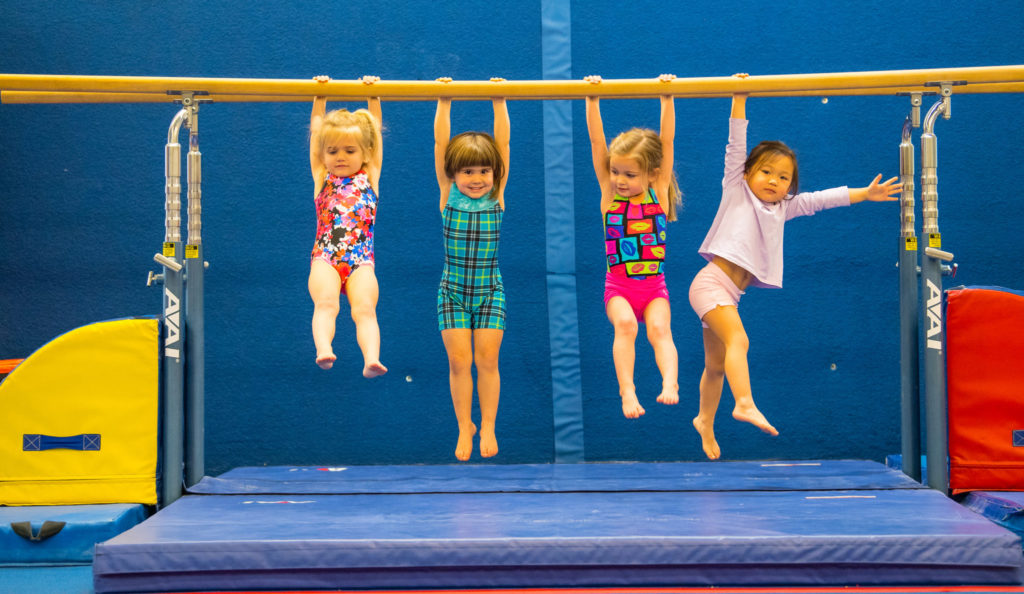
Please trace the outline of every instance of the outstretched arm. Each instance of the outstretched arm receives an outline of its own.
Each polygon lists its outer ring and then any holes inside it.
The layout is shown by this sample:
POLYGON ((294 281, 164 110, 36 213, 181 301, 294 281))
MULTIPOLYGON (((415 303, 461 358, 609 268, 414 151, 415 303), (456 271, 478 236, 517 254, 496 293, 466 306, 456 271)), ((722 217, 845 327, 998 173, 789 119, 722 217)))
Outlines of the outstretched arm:
MULTIPOLYGON (((367 100, 367 108, 375 120, 377 128, 376 132, 378 136, 378 140, 382 140, 381 127, 382 129, 382 113, 380 97, 370 96, 367 100)), ((373 161, 369 163, 372 172, 369 172, 371 178, 371 182, 376 191, 378 184, 383 161, 383 145, 381 141, 373 161)), ((380 80, 378 76, 368 76, 362 76, 362 82, 366 85, 371 85, 380 80)))
POLYGON ((498 186, 496 196, 500 206, 504 211, 504 190, 509 176, 510 154, 510 121, 506 98, 492 98, 494 117, 494 123, 493 128, 495 141, 502 159, 504 174, 498 186))
MULTIPOLYGON (((736 119, 746 119, 745 112, 745 104, 748 94, 746 93, 734 93, 732 96, 731 118, 736 119)), ((736 78, 744 79, 750 76, 746 73, 738 73, 733 75, 736 78)))
POLYGON ((850 199, 850 203, 853 204, 865 201, 895 201, 899 197, 895 195, 901 193, 903 188, 903 183, 895 183, 899 178, 893 177, 879 184, 883 175, 878 174, 867 187, 849 189, 850 199))
MULTIPOLYGON (((319 135, 326 109, 326 96, 316 96, 313 101, 311 114, 310 127, 310 158, 311 170, 315 186, 315 191, 319 192, 326 170, 320 157, 319 150, 319 135)), ((330 80, 328 76, 321 75, 313 78, 318 82, 325 83, 330 80)))
MULTIPOLYGON (((601 190, 601 207, 602 213, 606 211, 613 196, 611 191, 610 176, 608 165, 608 149, 603 129, 603 122, 601 117, 599 99, 597 95, 586 97, 586 121, 591 147, 593 167, 601 190)), ((599 84, 603 81, 600 76, 592 75, 583 79, 595 85, 599 84)))
POLYGON ((451 99, 447 97, 442 97, 438 99, 434 123, 434 141, 435 171, 440 193, 440 209, 443 210, 447 202, 451 181, 445 172, 444 157, 450 138, 450 115, 451 99))
MULTIPOLYGON (((659 134, 662 146, 662 160, 660 164, 660 173, 657 177, 655 191, 659 199, 668 197, 668 190, 673 178, 675 123, 674 96, 670 95, 662 95, 660 99, 661 105, 660 132, 659 134)), ((663 74, 658 78, 663 82, 668 82, 676 78, 673 74, 663 74)))

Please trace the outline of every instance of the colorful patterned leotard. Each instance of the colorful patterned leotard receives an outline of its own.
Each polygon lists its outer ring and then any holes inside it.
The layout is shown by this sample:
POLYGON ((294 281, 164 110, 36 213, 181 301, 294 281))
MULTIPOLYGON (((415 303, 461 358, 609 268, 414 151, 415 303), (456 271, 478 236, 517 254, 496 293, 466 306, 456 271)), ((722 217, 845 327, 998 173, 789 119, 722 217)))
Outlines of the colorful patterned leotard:
POLYGON ((644 278, 662 274, 662 266, 665 258, 666 216, 655 195, 653 189, 649 189, 647 193, 636 203, 616 194, 605 215, 606 251, 609 273, 632 278, 644 278))
POLYGON ((311 255, 311 260, 323 260, 335 268, 340 276, 343 294, 348 277, 359 265, 374 265, 373 234, 378 199, 366 173, 361 170, 349 178, 327 173, 323 188, 315 199, 317 218, 316 240, 311 255))
POLYGON ((445 207, 442 213, 445 248, 445 264, 439 288, 437 305, 439 329, 475 329, 480 328, 505 329, 505 297, 498 262, 498 249, 503 211, 497 201, 487 196, 477 199, 470 198, 461 193, 453 184, 445 207))

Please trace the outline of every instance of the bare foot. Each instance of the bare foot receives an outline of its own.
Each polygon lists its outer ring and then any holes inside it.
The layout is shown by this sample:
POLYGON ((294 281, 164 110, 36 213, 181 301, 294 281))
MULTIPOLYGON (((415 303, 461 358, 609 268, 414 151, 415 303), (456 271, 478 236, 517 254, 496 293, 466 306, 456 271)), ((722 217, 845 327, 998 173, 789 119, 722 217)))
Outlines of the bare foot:
POLYGON ((621 394, 622 404, 622 410, 625 417, 632 419, 638 418, 645 414, 645 409, 640 405, 635 393, 621 394))
POLYGON ((498 452, 498 447, 495 434, 493 430, 481 429, 479 447, 481 456, 487 458, 495 456, 498 452))
POLYGON ((465 431, 460 427, 459 436, 455 452, 456 458, 461 461, 469 460, 471 456, 473 443, 472 439, 476 432, 477 427, 471 422, 465 431))
POLYGON ((371 378, 383 375, 388 371, 384 365, 378 361, 373 361, 375 362, 365 364, 362 374, 366 378, 371 378))
POLYGON ((703 423, 698 416, 693 419, 693 427, 697 430, 701 437, 703 450, 709 459, 714 460, 720 457, 721 452, 714 435, 713 426, 713 421, 709 424, 703 423))
POLYGON ((777 437, 779 433, 767 420, 761 412, 752 404, 742 407, 738 405, 734 408, 732 415, 736 420, 753 424, 764 432, 777 437))
POLYGON ((668 387, 663 387, 663 392, 656 398, 657 402, 667 405, 674 405, 678 403, 679 399, 678 390, 678 386, 670 388, 668 387))
POLYGON ((330 369, 333 365, 337 358, 332 351, 328 351, 323 353, 318 353, 316 359, 316 364, 323 369, 326 370, 330 369))

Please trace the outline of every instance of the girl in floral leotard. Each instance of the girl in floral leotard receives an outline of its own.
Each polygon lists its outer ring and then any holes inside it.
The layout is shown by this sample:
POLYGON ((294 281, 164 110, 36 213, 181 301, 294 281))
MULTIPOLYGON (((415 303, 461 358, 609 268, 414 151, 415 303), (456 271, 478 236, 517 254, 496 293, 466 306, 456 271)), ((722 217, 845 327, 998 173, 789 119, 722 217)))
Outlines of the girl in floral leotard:
MULTIPOLYGON (((371 96, 368 108, 350 112, 342 108, 326 113, 326 97, 319 96, 314 99, 310 127, 310 160, 315 189, 315 203, 317 215, 317 236, 312 252, 308 288, 314 304, 312 330, 316 353, 316 362, 322 369, 330 369, 337 358, 332 347, 340 293, 347 296, 356 330, 356 339, 364 358, 363 375, 369 378, 384 374, 388 370, 380 361, 380 334, 375 311, 378 298, 378 285, 374 270, 373 234, 377 205, 378 185, 382 161, 380 99, 371 96)), ((365 76, 362 81, 368 85, 379 79, 365 76)), ((315 77, 318 82, 328 82, 328 77, 315 77)))

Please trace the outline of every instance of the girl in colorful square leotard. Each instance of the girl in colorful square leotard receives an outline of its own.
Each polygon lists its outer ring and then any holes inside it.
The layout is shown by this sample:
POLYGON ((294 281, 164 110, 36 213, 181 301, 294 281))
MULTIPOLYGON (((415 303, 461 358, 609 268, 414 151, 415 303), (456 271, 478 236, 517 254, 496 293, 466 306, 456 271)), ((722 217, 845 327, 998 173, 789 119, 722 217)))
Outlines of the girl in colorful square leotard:
POLYGON ((439 189, 445 251, 445 262, 437 298, 438 322, 449 363, 450 388, 458 429, 455 457, 462 462, 470 458, 477 428, 471 419, 474 386, 472 368, 475 363, 481 421, 479 429, 479 452, 482 457, 492 457, 498 453, 495 425, 500 392, 498 357, 505 326, 505 296, 498 264, 498 250, 509 161, 510 124, 505 98, 493 98, 494 136, 481 132, 465 132, 450 138, 450 98, 439 98, 435 118, 435 168, 439 189))
MULTIPOLYGON (((380 335, 375 310, 378 298, 378 285, 374 270, 373 231, 377 207, 378 185, 382 161, 380 98, 369 98, 368 108, 350 112, 343 108, 326 113, 326 98, 318 95, 313 102, 310 127, 310 159, 315 188, 315 203, 317 215, 317 234, 311 257, 308 287, 314 306, 312 330, 316 353, 316 364, 329 370, 337 359, 332 347, 341 293, 347 296, 356 330, 356 338, 363 357, 363 376, 369 378, 385 374, 387 369, 380 361, 380 335)), ((361 80, 371 86, 378 78, 368 76, 361 80)), ((327 83, 328 77, 320 76, 316 80, 327 83)))
MULTIPOLYGON (((607 266, 604 299, 606 314, 614 329, 613 358, 623 413, 626 418, 638 418, 646 412, 638 400, 634 382, 635 344, 640 322, 645 323, 662 381, 662 389, 656 401, 669 406, 678 403, 678 357, 671 333, 671 311, 663 271, 667 222, 675 220, 680 194, 674 173, 673 160, 675 121, 673 97, 664 94, 661 98, 660 132, 636 127, 619 135, 606 145, 598 98, 590 95, 586 100, 586 114, 594 168, 601 191, 601 211, 604 219, 607 266)), ((601 84, 601 77, 589 76, 584 79, 595 85, 601 84)), ((666 83, 674 79, 674 75, 663 75, 658 79, 666 83)))

